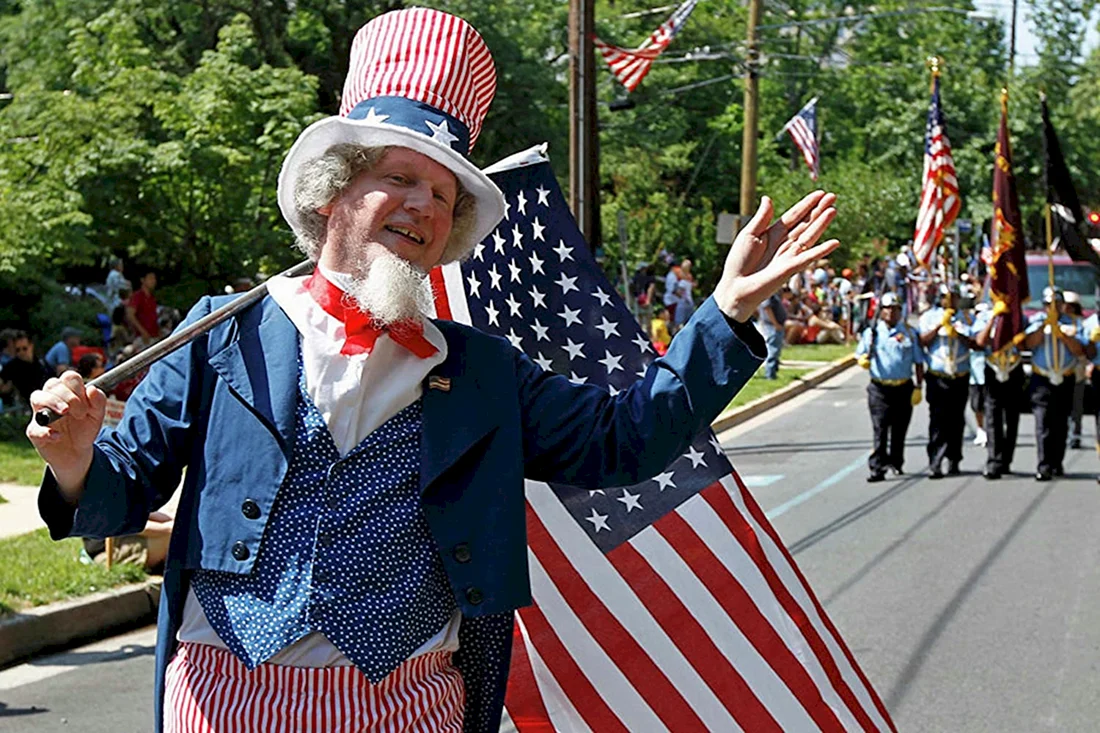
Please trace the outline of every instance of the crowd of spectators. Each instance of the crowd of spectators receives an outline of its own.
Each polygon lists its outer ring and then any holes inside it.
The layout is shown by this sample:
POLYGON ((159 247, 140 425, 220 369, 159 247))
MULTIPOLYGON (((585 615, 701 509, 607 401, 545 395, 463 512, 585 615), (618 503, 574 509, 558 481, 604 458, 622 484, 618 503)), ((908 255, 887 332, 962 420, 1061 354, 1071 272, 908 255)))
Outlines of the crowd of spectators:
MULTIPOLYGON (((39 358, 34 341, 26 329, 0 329, 0 410, 5 411, 22 411, 27 409, 31 392, 42 387, 46 380, 70 369, 77 370, 86 381, 98 377, 107 369, 125 361, 157 341, 177 324, 179 315, 159 307, 155 295, 157 276, 152 270, 143 270, 136 292, 124 275, 124 264, 120 258, 111 262, 100 300, 109 313, 100 314, 97 323, 66 325, 57 336, 57 341, 39 358), (86 336, 91 333, 102 334, 86 342, 86 336)), ((125 400, 140 379, 135 378, 119 385, 111 391, 111 396, 125 400)))

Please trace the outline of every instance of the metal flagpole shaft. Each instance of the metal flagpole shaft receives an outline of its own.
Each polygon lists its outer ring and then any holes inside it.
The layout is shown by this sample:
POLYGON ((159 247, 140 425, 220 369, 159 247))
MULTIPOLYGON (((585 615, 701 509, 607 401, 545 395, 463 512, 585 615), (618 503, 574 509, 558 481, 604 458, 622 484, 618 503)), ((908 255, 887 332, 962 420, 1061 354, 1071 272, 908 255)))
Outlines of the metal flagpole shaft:
MULTIPOLYGON (((120 383, 137 375, 154 363, 213 329, 217 325, 249 307, 263 298, 267 292, 267 285, 264 283, 171 335, 103 374, 97 378, 88 382, 88 386, 93 386, 106 393, 120 383)), ((35 413, 35 422, 41 426, 47 426, 64 416, 45 408, 35 413)), ((284 277, 296 277, 312 271, 315 263, 307 260, 281 273, 284 277)))

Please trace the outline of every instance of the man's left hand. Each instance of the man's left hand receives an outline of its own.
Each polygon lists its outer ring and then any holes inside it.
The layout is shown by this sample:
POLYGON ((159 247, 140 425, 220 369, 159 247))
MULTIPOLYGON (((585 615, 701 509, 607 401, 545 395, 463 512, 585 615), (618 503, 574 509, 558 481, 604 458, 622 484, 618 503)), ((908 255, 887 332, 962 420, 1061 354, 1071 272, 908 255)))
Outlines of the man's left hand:
POLYGON ((786 211, 777 222, 772 223, 773 203, 769 197, 764 196, 757 212, 736 238, 727 257, 722 276, 714 292, 715 301, 726 316, 744 323, 755 313, 760 304, 787 282, 791 276, 829 254, 839 246, 839 240, 834 239, 816 244, 836 215, 834 194, 816 190, 786 211))

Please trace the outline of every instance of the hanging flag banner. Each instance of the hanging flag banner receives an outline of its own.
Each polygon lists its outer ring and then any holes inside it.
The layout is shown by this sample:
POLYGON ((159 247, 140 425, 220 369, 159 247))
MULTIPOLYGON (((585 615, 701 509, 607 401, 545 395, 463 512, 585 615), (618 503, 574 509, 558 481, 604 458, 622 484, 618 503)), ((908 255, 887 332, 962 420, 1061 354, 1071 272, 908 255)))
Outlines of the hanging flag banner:
POLYGON ((800 110, 800 111, 785 124, 780 134, 787 132, 800 152, 809 169, 812 180, 817 181, 820 171, 820 158, 817 134, 818 130, 816 105, 819 97, 815 97, 800 110))
POLYGON ((687 20, 699 0, 685 0, 664 23, 655 30, 638 48, 631 50, 608 44, 597 37, 593 37, 594 44, 616 78, 629 92, 633 92, 648 72, 653 62, 668 46, 687 20))

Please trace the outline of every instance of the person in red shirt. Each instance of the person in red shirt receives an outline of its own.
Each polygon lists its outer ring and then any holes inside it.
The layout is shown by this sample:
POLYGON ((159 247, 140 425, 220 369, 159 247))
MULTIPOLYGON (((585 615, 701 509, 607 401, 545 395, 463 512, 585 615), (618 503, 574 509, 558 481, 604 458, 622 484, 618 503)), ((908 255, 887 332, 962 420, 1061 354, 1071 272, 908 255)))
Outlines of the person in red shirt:
POLYGON ((132 309, 131 327, 136 335, 149 342, 160 338, 157 315, 157 302, 153 292, 157 283, 156 272, 148 271, 140 279, 140 289, 131 296, 129 303, 132 309))

